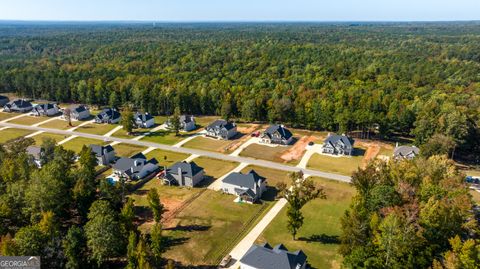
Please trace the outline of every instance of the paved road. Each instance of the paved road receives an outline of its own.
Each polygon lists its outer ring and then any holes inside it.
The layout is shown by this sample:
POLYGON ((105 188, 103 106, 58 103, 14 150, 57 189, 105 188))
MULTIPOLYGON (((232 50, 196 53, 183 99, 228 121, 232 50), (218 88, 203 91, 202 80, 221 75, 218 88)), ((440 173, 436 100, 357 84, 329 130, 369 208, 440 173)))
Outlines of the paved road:
POLYGON ((148 147, 154 147, 163 150, 178 152, 188 154, 192 154, 230 161, 254 165, 291 172, 302 170, 305 174, 346 182, 351 182, 351 177, 308 169, 301 169, 297 167, 282 164, 269 161, 255 159, 246 157, 232 156, 219 153, 200 150, 167 145, 144 141, 140 140, 140 141, 130 139, 126 139, 114 137, 106 137, 102 135, 89 134, 80 132, 71 131, 54 129, 35 126, 31 126, 16 124, 5 122, 0 122, 0 126, 37 131, 43 131, 45 132, 63 135, 72 135, 99 140, 130 144, 148 147))

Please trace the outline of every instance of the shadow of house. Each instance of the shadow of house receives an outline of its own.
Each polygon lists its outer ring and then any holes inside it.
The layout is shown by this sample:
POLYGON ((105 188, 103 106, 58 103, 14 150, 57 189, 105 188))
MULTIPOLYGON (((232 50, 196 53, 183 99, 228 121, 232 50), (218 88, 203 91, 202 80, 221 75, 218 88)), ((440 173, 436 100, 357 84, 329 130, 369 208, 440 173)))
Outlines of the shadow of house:
POLYGON ((278 192, 277 188, 276 188, 272 186, 268 186, 267 184, 266 190, 262 195, 261 199, 264 201, 275 201, 277 198, 278 192))
POLYGON ((319 242, 317 243, 328 244, 340 244, 340 241, 339 236, 336 235, 332 235, 321 234, 317 235, 312 235, 308 237, 301 237, 297 239, 300 241, 304 241, 308 243, 319 242))
POLYGON ((352 156, 364 156, 366 152, 366 150, 362 148, 354 148, 352 154, 352 156))

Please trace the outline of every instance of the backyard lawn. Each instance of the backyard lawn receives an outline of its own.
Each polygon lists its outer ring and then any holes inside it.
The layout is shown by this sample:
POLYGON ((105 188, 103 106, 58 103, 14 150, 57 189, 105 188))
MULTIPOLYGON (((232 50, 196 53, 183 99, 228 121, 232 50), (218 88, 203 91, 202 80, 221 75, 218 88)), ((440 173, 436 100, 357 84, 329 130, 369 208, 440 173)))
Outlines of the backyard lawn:
POLYGON ((226 148, 233 142, 230 140, 218 140, 216 139, 203 137, 199 136, 189 141, 182 146, 183 147, 198 149, 208 151, 222 152, 226 152, 226 148))
POLYGON ((0 133, 0 143, 4 143, 10 140, 18 138, 33 133, 32 131, 23 129, 7 128, 9 129, 1 130, 0 133))
POLYGON ((168 167, 172 165, 177 162, 181 161, 189 157, 189 155, 187 154, 170 151, 165 151, 160 149, 156 149, 152 151, 146 154, 146 155, 148 159, 153 158, 154 158, 158 161, 160 166, 164 167, 166 166, 168 167))
POLYGON ((161 125, 165 123, 168 117, 166 116, 154 116, 154 120, 156 125, 161 125))
POLYGON ((171 224, 165 226, 164 235, 166 239, 167 249, 163 256, 168 259, 172 259, 178 262, 185 266, 194 266, 198 265, 211 266, 215 266, 234 246, 254 224, 258 218, 271 204, 256 204, 252 205, 233 202, 234 196, 210 190, 207 190, 185 208, 173 219, 171 224))
POLYGON ((37 145, 41 145, 42 144, 44 139, 46 138, 50 138, 54 139, 57 143, 63 140, 69 136, 64 135, 49 133, 41 133, 32 137, 35 141, 36 146, 37 145))
POLYGON ((113 147, 115 150, 115 155, 121 157, 130 157, 147 149, 146 147, 130 144, 121 143, 113 146, 113 147))
POLYGON ((105 141, 88 138, 81 137, 77 137, 70 140, 63 144, 61 145, 66 149, 73 150, 74 152, 79 153, 84 145, 88 146, 88 145, 92 144, 103 145, 107 144, 105 141))
POLYGON ((356 171, 361 164, 365 150, 359 148, 355 148, 356 154, 351 157, 331 157, 326 155, 318 154, 313 154, 308 162, 307 168, 312 169, 320 170, 320 171, 336 173, 351 176, 352 172, 356 171))
POLYGON ((39 117, 29 116, 26 116, 22 117, 9 121, 9 123, 27 125, 33 125, 49 119, 48 117, 39 117))
POLYGON ((59 119, 55 119, 55 120, 48 122, 44 124, 40 125, 40 127, 48 128, 59 129, 64 130, 72 128, 82 123, 83 122, 76 121, 72 121, 72 126, 69 126, 67 121, 59 119))
POLYGON ((217 159, 202 156, 197 158, 193 159, 193 163, 194 162, 201 167, 205 168, 205 175, 210 176, 214 178, 212 179, 216 179, 224 175, 239 165, 239 163, 217 159))
POLYGON ((248 157, 276 162, 280 162, 282 163, 286 161, 281 158, 281 156, 291 147, 289 146, 280 146, 272 147, 264 145, 255 144, 251 144, 245 148, 239 155, 244 157, 248 157))
POLYGON ((346 210, 349 206, 351 199, 354 194, 354 190, 349 184, 318 178, 313 178, 318 185, 323 187, 327 196, 327 200, 317 199, 312 201, 306 205, 302 210, 304 218, 304 224, 297 234, 297 240, 294 241, 287 229, 287 220, 286 213, 287 207, 284 207, 257 240, 257 243, 267 242, 273 246, 280 243, 284 244, 290 251, 295 251, 300 249, 305 252, 308 257, 308 262, 315 268, 341 268, 341 258, 337 253, 339 246, 339 238, 341 231, 340 224, 340 220, 346 210))
POLYGON ((199 117, 195 117, 194 119, 197 126, 197 128, 203 128, 207 126, 211 123, 220 118, 217 116, 201 116, 199 117))
POLYGON ((172 145, 173 145, 188 137, 188 135, 181 134, 178 136, 174 136, 176 135, 172 132, 163 130, 158 130, 160 131, 153 132, 149 134, 140 140, 161 144, 172 145))
POLYGON ((13 117, 19 115, 19 114, 12 113, 0 112, 0 121, 4 121, 5 120, 13 117))
POLYGON ((119 125, 111 124, 100 124, 92 123, 80 127, 75 130, 77 132, 89 133, 90 134, 103 135, 107 134, 107 133, 119 125))

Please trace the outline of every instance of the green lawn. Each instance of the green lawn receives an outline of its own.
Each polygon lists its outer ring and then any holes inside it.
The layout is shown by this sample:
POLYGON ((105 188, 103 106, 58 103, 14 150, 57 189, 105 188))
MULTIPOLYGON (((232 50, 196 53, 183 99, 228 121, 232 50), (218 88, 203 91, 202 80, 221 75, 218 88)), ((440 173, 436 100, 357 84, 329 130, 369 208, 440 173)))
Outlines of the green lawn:
MULTIPOLYGON (((286 147, 284 146, 271 147, 269 146, 256 144, 252 144, 248 146, 240 153, 240 156, 253 158, 271 161, 276 162, 280 162, 282 163, 286 161, 281 158, 281 157, 291 146, 286 147)), ((298 160, 294 161, 298 163, 298 160)))
POLYGON ((89 145, 91 144, 104 145, 108 143, 101 140, 99 140, 81 137, 77 137, 61 145, 66 149, 73 150, 74 152, 79 153, 84 145, 88 146, 89 145))
POLYGON ((267 182, 267 186, 269 186, 273 188, 275 188, 277 184, 281 182, 286 183, 288 186, 290 183, 289 173, 285 171, 268 168, 259 166, 250 165, 241 170, 242 173, 246 173, 253 169, 256 172, 261 176, 266 178, 267 182))
POLYGON ((304 218, 304 224, 297 235, 297 241, 293 240, 286 227, 287 223, 286 211, 288 207, 284 207, 257 240, 257 243, 266 242, 272 245, 283 243, 289 250, 294 251, 300 249, 305 252, 308 257, 308 262, 315 268, 341 268, 341 258, 337 253, 339 245, 339 237, 341 232, 340 223, 340 219, 349 205, 352 197, 354 194, 354 190, 349 184, 337 182, 319 178, 313 178, 319 185, 323 187, 327 196, 326 200, 317 199, 307 204, 302 210, 304 218))
POLYGON ((464 171, 466 175, 471 176, 473 176, 480 177, 480 171, 478 170, 468 170, 464 171))
POLYGON ((164 230, 164 235, 169 246, 163 256, 168 259, 172 259, 186 266, 191 266, 202 265, 213 266, 217 264, 221 259, 243 236, 242 232, 251 228, 257 219, 270 204, 261 205, 257 204, 252 205, 233 202, 235 196, 233 196, 210 190, 207 190, 196 199, 178 214, 171 225, 166 226, 164 230))
POLYGON ((100 124, 92 123, 80 127, 75 130, 76 132, 80 132, 92 134, 101 135, 105 135, 119 125, 111 124, 100 124))
POLYGON ((10 140, 18 138, 33 133, 32 131, 23 129, 7 128, 9 129, 1 130, 0 133, 0 143, 4 143, 10 140))
POLYGON ((129 139, 131 139, 137 136, 143 135, 151 130, 149 129, 144 129, 142 128, 133 130, 132 134, 129 135, 123 128, 121 129, 120 129, 111 135, 114 137, 129 139))
POLYGON ((149 134, 145 137, 141 139, 147 141, 162 144, 171 145, 175 144, 188 137, 190 135, 181 134, 178 136, 174 136, 176 135, 172 132, 167 131, 163 130, 153 132, 149 134))
POLYGON ((205 168, 205 174, 212 177, 216 179, 224 175, 239 165, 239 163, 217 159, 202 156, 197 158, 193 159, 194 162, 201 167, 205 168))
POLYGON ((156 125, 161 125, 165 123, 168 117, 169 116, 154 116, 154 120, 156 125))
POLYGON ((319 154, 314 154, 310 159, 307 164, 307 168, 312 169, 320 170, 320 171, 336 173, 350 176, 361 164, 365 150, 363 149, 355 148, 356 152, 360 153, 356 155, 351 157, 333 157, 325 155, 319 154))
POLYGON ((64 130, 72 128, 82 123, 78 121, 72 121, 72 126, 69 126, 67 121, 59 119, 55 119, 55 120, 48 122, 44 124, 40 125, 40 127, 48 128, 59 129, 64 130))
POLYGON ((57 143, 63 140, 69 136, 67 136, 58 134, 48 133, 41 133, 32 137, 35 141, 36 146, 37 145, 41 145, 43 143, 43 139, 47 138, 51 138, 55 140, 57 143))
POLYGON ((392 157, 394 149, 394 146, 392 145, 383 145, 383 143, 380 147, 380 151, 379 151, 378 155, 383 155, 388 157, 392 157))
POLYGON ((472 196, 473 201, 478 205, 480 205, 480 193, 474 190, 470 190, 470 193, 472 196))
POLYGON ((191 148, 209 151, 221 152, 225 152, 227 147, 233 142, 230 140, 217 140, 212 138, 208 138, 199 136, 189 141, 182 146, 184 147, 191 148))
POLYGON ((13 117, 18 115, 19 114, 12 113, 0 112, 0 121, 2 121, 13 117))
POLYGON ((211 123, 220 118, 221 117, 215 116, 198 116, 200 117, 195 117, 194 119, 197 126, 197 129, 206 127, 207 126, 211 123))
POLYGON ((49 119, 48 117, 39 117, 29 116, 26 116, 22 117, 9 121, 9 123, 27 125, 33 125, 49 119))
POLYGON ((121 143, 113 146, 114 147, 116 156, 123 157, 130 157, 147 149, 146 147, 130 144, 121 143))
POLYGON ((158 149, 156 149, 146 154, 147 158, 154 158, 158 161, 160 166, 164 167, 166 166, 168 167, 172 165, 177 162, 181 161, 189 157, 189 155, 187 154, 170 151, 166 151, 158 149))

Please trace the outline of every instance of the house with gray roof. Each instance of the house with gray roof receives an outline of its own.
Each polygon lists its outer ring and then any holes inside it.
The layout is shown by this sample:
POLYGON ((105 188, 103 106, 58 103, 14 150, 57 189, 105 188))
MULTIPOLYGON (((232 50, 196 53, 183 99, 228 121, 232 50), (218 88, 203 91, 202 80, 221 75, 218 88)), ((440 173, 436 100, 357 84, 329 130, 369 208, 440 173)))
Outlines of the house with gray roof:
POLYGON ((334 155, 346 155, 350 156, 353 152, 354 147, 353 149, 354 140, 344 134, 340 135, 332 134, 334 135, 328 134, 328 136, 325 140, 322 147, 322 153, 334 155))
POLYGON ((307 262, 307 256, 302 250, 290 251, 282 244, 276 245, 274 248, 267 243, 257 245, 253 245, 240 260, 240 268, 243 269, 302 269, 306 268, 307 262))
POLYGON ((291 132, 286 128, 282 125, 274 124, 272 125, 271 125, 264 131, 260 137, 260 142, 265 143, 272 144, 276 144, 287 145, 291 144, 293 140, 293 136, 291 132))
POLYGON ((235 123, 220 119, 215 121, 209 125, 205 128, 206 132, 206 135, 211 137, 215 137, 215 138, 227 140, 233 137, 237 134, 237 127, 235 123))
POLYGON ((42 160, 41 162, 42 157, 44 154, 44 150, 40 146, 36 146, 32 145, 27 147, 26 151, 32 162, 39 168, 41 168, 42 164, 42 160))
POLYGON ((92 152, 95 156, 97 160, 97 164, 106 166, 114 162, 116 157, 115 158, 115 153, 114 149, 111 145, 107 145, 105 146, 92 144, 88 146, 90 147, 92 152))
POLYGON ((120 113, 114 108, 104 108, 95 118, 95 122, 98 123, 102 123, 115 124, 119 122, 121 117, 120 113))
POLYGON ((398 146, 398 142, 394 150, 393 157, 396 160, 400 160, 404 159, 411 160, 417 156, 420 152, 419 148, 418 148, 415 146, 398 146))
POLYGON ((9 101, 9 98, 6 96, 0 95, 0 106, 2 106, 2 107, 6 105, 9 101))
MULTIPOLYGON (((195 120, 193 115, 181 115, 179 119, 180 123, 180 129, 187 132, 191 131, 195 129, 196 129, 196 125, 195 120)), ((173 127, 171 125, 170 119, 168 119, 165 124, 166 124, 168 128, 169 128, 173 127)))
POLYGON ((258 201, 261 197, 264 191, 266 191, 266 179, 263 177, 257 174, 254 170, 250 170, 248 173, 244 174, 237 172, 230 173, 229 175, 222 180, 221 186, 221 190, 225 193, 236 195, 240 201, 251 203, 258 201))
POLYGON ((33 108, 32 104, 28 101, 21 99, 17 99, 7 103, 4 107, 4 111, 7 112, 12 112, 23 113, 31 111, 33 108))
POLYGON ((71 119, 76 120, 84 120, 89 118, 90 116, 90 112, 88 108, 86 106, 82 105, 78 105, 70 109, 70 113, 71 119))
POLYGON ((183 162, 178 162, 171 166, 166 169, 163 178, 166 183, 170 185, 174 184, 181 186, 194 187, 200 183, 204 178, 204 169, 196 164, 195 162, 191 162, 181 161, 183 162))
POLYGON ((116 175, 120 177, 126 178, 128 180, 140 180, 146 177, 159 170, 158 161, 154 158, 147 160, 146 156, 140 153, 129 158, 123 157, 117 160, 113 166, 113 170, 116 175))
POLYGON ((155 124, 155 122, 154 118, 151 114, 147 113, 136 112, 134 116, 135 124, 138 128, 149 128, 154 126, 155 124))
POLYGON ((58 114, 59 112, 59 107, 54 103, 46 103, 44 104, 39 104, 34 106, 32 112, 33 115, 36 116, 54 116, 58 114))

